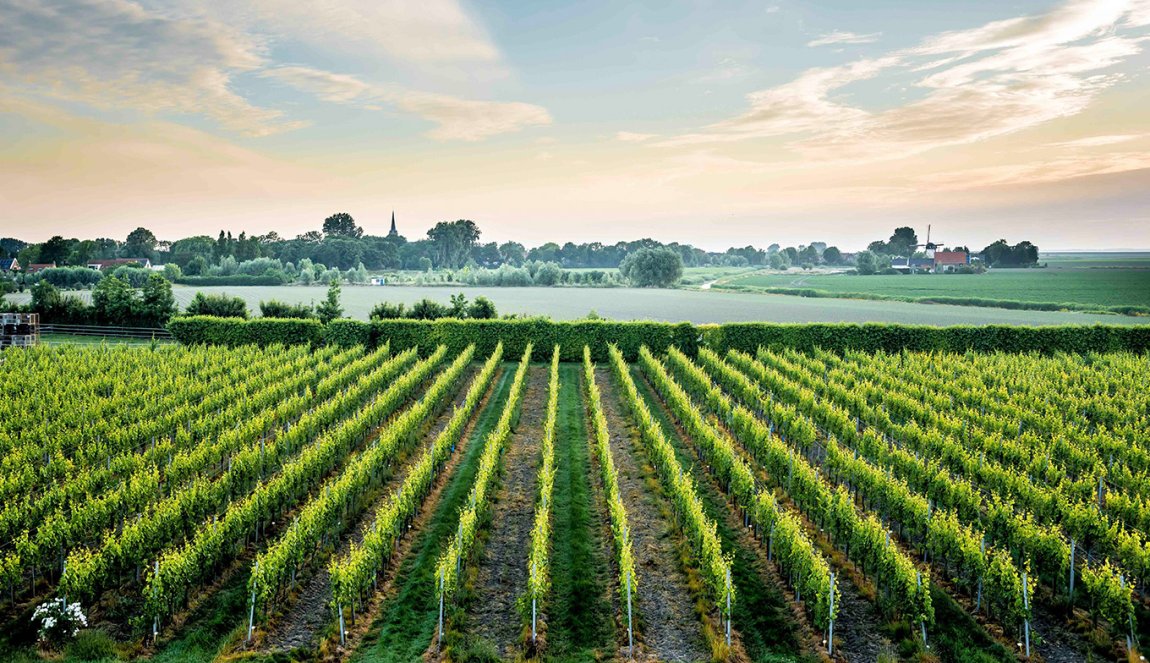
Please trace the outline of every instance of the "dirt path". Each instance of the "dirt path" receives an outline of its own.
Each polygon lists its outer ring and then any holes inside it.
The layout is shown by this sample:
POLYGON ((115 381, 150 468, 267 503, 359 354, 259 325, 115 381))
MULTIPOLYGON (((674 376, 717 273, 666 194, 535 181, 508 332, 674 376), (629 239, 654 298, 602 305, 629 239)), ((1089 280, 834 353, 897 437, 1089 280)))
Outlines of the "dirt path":
MULTIPOLYGON (((881 627, 885 622, 874 602, 864 597, 864 589, 855 584, 855 575, 836 564, 837 559, 828 554, 828 560, 838 571, 840 596, 839 616, 835 624, 835 657, 847 661, 876 661, 881 653, 895 652, 896 646, 884 635, 881 627)), ((756 544, 750 530, 741 526, 741 519, 728 507, 725 516, 729 530, 737 536, 741 547, 748 549, 758 547, 757 553, 748 561, 736 560, 742 564, 758 566, 763 579, 769 579, 771 585, 782 590, 805 626, 808 641, 812 642, 825 654, 825 632, 817 632, 802 608, 794 605, 794 592, 778 573, 778 567, 765 561, 766 553, 761 543, 756 544)), ((647 381, 641 383, 668 421, 673 423, 675 432, 682 445, 689 437, 675 421, 673 416, 647 381)), ((769 486, 765 472, 753 457, 743 451, 739 454, 757 475, 760 487, 769 486)), ((809 520, 802 518, 813 541, 820 536, 817 528, 809 520)), ((712 490, 721 492, 720 487, 708 472, 705 479, 712 490)), ((725 428, 720 426, 720 431, 734 443, 735 449, 739 450, 737 439, 725 428)), ((762 621, 761 609, 756 605, 755 617, 762 621)), ((744 570, 736 566, 736 572, 744 570)))
POLYGON ((640 617, 640 638, 650 656, 659 661, 706 661, 710 654, 701 633, 701 625, 694 611, 694 604, 686 577, 678 565, 671 524, 665 516, 658 498, 647 485, 643 470, 643 453, 613 377, 605 367, 596 370, 596 380, 602 391, 603 408, 611 435, 611 450, 618 474, 620 493, 629 518, 638 578, 641 587, 635 601, 640 617))
MULTIPOLYGON (((330 573, 326 561, 312 575, 304 579, 295 599, 282 615, 275 620, 263 641, 263 650, 267 652, 289 652, 312 647, 316 644, 326 625, 334 618, 328 603, 332 595, 330 573)), ((377 508, 381 502, 392 495, 410 470, 410 462, 437 437, 450 421, 455 408, 462 406, 466 397, 467 388, 477 371, 471 367, 457 382, 457 391, 451 403, 436 416, 421 443, 404 452, 397 461, 390 464, 387 476, 375 492, 371 503, 363 509, 354 525, 348 529, 333 554, 340 556, 346 554, 352 544, 361 542, 371 525, 377 508)))
POLYGON ((507 444, 503 459, 503 480, 492 510, 492 521, 475 585, 475 599, 469 608, 468 623, 475 635, 492 643, 503 658, 512 658, 519 649, 522 620, 516 606, 516 598, 526 590, 527 578, 526 561, 533 521, 540 447, 548 395, 548 367, 532 366, 528 371, 519 424, 507 444))
POLYGON ((514 367, 504 364, 493 380, 485 397, 473 414, 457 448, 440 471, 434 486, 424 500, 408 530, 412 535, 402 537, 390 564, 381 572, 379 589, 369 602, 359 622, 348 632, 348 644, 323 660, 349 659, 356 662, 397 663, 418 660, 432 640, 436 626, 435 567, 443 544, 458 521, 458 512, 474 479, 485 436, 495 427, 508 393, 514 367))

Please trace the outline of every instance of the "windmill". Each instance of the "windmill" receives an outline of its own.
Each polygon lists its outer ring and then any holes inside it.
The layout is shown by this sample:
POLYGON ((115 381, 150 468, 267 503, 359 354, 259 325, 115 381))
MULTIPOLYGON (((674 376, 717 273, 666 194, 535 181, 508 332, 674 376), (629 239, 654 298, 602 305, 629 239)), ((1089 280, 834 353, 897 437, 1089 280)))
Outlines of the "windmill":
POLYGON ((928 223, 928 231, 926 241, 927 242, 914 245, 912 248, 917 249, 921 246, 924 250, 927 258, 934 259, 936 250, 939 244, 931 241, 931 225, 928 223))

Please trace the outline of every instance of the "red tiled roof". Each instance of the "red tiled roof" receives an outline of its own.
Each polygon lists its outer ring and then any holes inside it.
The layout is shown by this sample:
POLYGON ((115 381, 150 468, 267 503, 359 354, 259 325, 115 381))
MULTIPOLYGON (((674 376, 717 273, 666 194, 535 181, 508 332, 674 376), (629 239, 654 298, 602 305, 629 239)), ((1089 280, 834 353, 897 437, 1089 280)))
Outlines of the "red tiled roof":
POLYGON ((939 251, 935 253, 935 264, 966 264, 969 262, 968 253, 961 251, 939 251))

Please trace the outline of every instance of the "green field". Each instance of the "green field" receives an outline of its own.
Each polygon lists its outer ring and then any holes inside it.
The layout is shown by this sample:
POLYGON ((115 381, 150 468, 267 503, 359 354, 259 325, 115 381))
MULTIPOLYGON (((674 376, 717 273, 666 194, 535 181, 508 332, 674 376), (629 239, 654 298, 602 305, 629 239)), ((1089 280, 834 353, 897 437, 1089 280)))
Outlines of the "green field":
POLYGON ((991 270, 984 274, 957 275, 949 274, 887 275, 864 276, 845 274, 766 273, 762 272, 723 280, 720 287, 733 289, 782 288, 808 289, 847 296, 857 293, 871 296, 917 298, 946 297, 1065 304, 1081 307, 1150 306, 1150 258, 1138 262, 1128 259, 1116 262, 1121 268, 1104 268, 1098 259, 1083 259, 1041 269, 991 270))
MULTIPOLYGON (((1008 310, 999 308, 921 304, 895 301, 871 301, 852 299, 817 299, 746 292, 726 292, 672 289, 516 288, 384 286, 346 286, 341 290, 345 317, 366 320, 373 306, 380 301, 412 303, 426 297, 445 304, 452 293, 463 292, 471 299, 482 295, 494 301, 500 314, 543 315, 559 320, 580 319, 592 311, 605 318, 623 320, 687 321, 698 324, 749 321, 794 322, 888 322, 941 326, 963 324, 1043 325, 1072 324, 1150 324, 1150 318, 1073 312, 1008 310)), ((224 293, 245 298, 252 315, 259 316, 259 301, 274 299, 292 303, 321 302, 327 289, 319 286, 235 286, 231 287, 174 287, 174 294, 182 309, 198 291, 213 294, 224 293)), ((28 294, 7 296, 12 301, 28 303, 28 294)), ((80 292, 78 296, 88 298, 89 292, 80 292)))

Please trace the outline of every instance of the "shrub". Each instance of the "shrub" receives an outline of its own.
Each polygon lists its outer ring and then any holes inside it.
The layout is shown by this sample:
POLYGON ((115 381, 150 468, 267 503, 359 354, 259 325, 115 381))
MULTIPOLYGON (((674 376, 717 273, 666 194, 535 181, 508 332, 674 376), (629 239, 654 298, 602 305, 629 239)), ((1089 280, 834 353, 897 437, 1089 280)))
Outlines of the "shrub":
POLYGON ((343 309, 340 302, 340 287, 336 278, 334 278, 330 281, 330 285, 325 300, 316 307, 316 315, 322 322, 327 323, 343 315, 343 309))
POLYGON ((106 632, 95 630, 81 630, 75 639, 68 647, 66 652, 69 658, 82 661, 99 661, 114 660, 119 657, 113 640, 106 632))
POLYGON ((225 294, 213 295, 207 295, 198 291, 185 310, 185 314, 191 316, 208 316, 238 318, 246 319, 249 315, 245 301, 239 297, 232 297, 225 294))
POLYGON ((406 317, 406 307, 404 303, 393 304, 389 302, 380 302, 372 308, 369 319, 397 319, 406 317))
POLYGON ((467 317, 473 319, 494 319, 499 317, 494 303, 485 297, 479 295, 467 308, 467 317))
POLYGON ((243 274, 236 274, 227 276, 185 276, 175 281, 180 284, 194 286, 279 286, 285 283, 284 277, 273 275, 255 276, 243 274))
POLYGON ((81 627, 87 627, 87 620, 80 607, 80 603, 68 603, 62 598, 51 600, 41 604, 34 610, 32 620, 37 626, 39 640, 49 646, 58 647, 75 637, 81 627))
POLYGON ((269 318, 309 319, 315 317, 314 307, 309 304, 291 304, 275 300, 265 301, 260 302, 261 317, 269 318))

